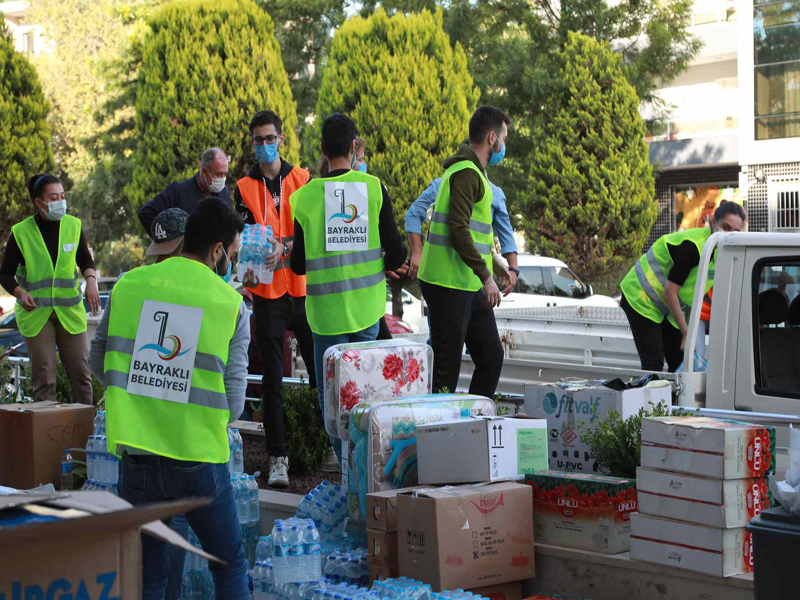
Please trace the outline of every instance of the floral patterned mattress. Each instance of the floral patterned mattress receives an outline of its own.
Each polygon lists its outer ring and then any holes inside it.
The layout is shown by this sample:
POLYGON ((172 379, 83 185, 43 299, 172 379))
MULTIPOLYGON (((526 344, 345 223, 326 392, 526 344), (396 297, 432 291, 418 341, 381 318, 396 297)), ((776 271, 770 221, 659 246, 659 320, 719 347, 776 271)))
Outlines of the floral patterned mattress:
POLYGON ((331 437, 347 441, 351 410, 357 403, 379 398, 384 400, 430 393, 432 386, 431 372, 433 363, 433 351, 427 344, 401 339, 395 339, 335 345, 326 351, 323 361, 326 367, 325 386, 325 428, 331 437))
POLYGON ((351 522, 364 524, 366 515, 366 494, 417 485, 416 429, 418 425, 469 416, 494 416, 496 412, 494 402, 482 396, 463 394, 428 394, 395 400, 372 400, 358 403, 350 412, 349 446, 348 496, 351 522))

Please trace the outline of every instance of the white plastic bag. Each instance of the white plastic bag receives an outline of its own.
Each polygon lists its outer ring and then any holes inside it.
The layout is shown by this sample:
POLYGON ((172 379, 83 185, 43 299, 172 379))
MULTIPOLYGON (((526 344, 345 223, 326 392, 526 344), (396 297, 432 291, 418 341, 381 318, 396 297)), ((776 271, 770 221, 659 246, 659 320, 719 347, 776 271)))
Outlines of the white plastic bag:
POLYGON ((777 481, 774 476, 770 478, 770 488, 774 495, 785 509, 791 513, 800 515, 800 430, 790 427, 790 438, 789 453, 790 465, 784 481, 777 481))
MULTIPOLYGON (((694 354, 693 369, 694 372, 703 372, 707 371, 707 361, 700 355, 695 348, 694 354)), ((682 362, 676 371, 678 373, 685 371, 684 367, 684 363, 682 362)))

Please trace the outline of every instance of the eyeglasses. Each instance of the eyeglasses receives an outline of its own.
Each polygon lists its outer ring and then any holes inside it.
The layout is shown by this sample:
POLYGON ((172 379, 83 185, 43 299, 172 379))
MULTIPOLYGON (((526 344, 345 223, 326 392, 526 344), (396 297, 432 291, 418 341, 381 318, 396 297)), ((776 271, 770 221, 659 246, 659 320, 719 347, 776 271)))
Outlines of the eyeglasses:
POLYGON ((273 144, 277 141, 279 136, 271 134, 265 137, 259 136, 254 136, 252 139, 253 143, 258 146, 265 144, 273 144))

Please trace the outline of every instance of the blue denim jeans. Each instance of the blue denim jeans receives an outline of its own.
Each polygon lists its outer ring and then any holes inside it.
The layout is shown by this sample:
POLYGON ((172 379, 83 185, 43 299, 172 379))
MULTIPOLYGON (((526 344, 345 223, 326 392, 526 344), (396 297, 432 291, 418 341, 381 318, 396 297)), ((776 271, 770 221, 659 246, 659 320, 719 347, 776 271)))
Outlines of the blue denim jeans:
MULTIPOLYGON (((183 571, 186 554, 185 550, 177 546, 169 546, 169 572, 167 585, 164 600, 180 600, 181 595, 183 571)), ((169 527, 184 538, 188 540, 189 536, 189 525, 184 515, 176 515, 170 519, 169 527)))
MULTIPOLYGON (((313 334, 314 344, 314 358, 318 382, 317 388, 320 407, 324 421, 325 415, 325 393, 326 371, 323 362, 325 352, 332 346, 346 343, 372 341, 376 339, 379 331, 379 321, 372 326, 361 331, 347 334, 328 336, 313 334)), ((331 440, 332 445, 341 464, 342 455, 341 442, 337 440, 331 440)))
MULTIPOLYGON (((187 513, 185 517, 200 541, 204 550, 225 561, 226 565, 209 561, 209 567, 214 580, 217 600, 239 600, 249 597, 247 566, 231 483, 226 464, 216 464, 180 461, 158 456, 133 456, 126 453, 121 462, 121 474, 119 486, 120 497, 134 505, 196 497, 214 498, 210 504, 187 513)), ((143 575, 143 600, 160 600, 164 598, 170 572, 171 546, 148 535, 142 535, 143 575)))

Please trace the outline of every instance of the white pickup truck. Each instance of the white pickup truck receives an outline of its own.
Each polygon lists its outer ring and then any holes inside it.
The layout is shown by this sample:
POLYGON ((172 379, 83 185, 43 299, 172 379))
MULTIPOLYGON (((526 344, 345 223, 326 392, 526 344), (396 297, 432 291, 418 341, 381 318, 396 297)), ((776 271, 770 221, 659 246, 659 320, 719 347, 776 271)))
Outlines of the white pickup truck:
MULTIPOLYGON (((767 419, 772 424, 780 425, 796 421, 800 406, 800 236, 793 234, 763 233, 720 233, 711 236, 703 250, 693 306, 701 307, 704 285, 712 253, 716 250, 716 259, 713 300, 706 352, 707 372, 694 372, 692 361, 698 329, 703 326, 698 309, 690 315, 684 364, 687 370, 679 373, 660 373, 660 377, 673 381, 676 405, 726 411, 743 411, 787 416, 767 419)), ((568 376, 590 379, 621 378, 625 380, 643 375, 625 314, 620 308, 566 307, 505 311, 502 307, 496 311, 498 327, 506 353, 499 391, 520 395, 528 383, 553 381, 568 376)), ((474 366, 468 354, 463 357, 460 386, 467 390, 474 366)), ((787 445, 787 431, 779 429, 779 446, 787 445)), ((764 416, 752 420, 764 422, 764 416)), ((747 413, 738 418, 748 419, 747 413)))

